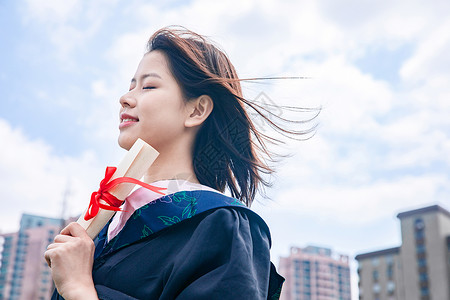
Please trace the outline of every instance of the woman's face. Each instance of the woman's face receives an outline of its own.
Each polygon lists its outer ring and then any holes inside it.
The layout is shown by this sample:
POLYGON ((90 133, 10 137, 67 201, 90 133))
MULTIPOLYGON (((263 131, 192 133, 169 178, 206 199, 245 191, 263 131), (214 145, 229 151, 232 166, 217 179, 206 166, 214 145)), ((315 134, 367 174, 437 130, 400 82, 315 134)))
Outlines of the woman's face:
POLYGON ((148 53, 143 57, 131 82, 130 90, 120 98, 121 109, 120 112, 120 123, 119 128, 120 132, 118 140, 120 146, 125 149, 129 150, 137 138, 141 138, 160 152, 171 146, 176 140, 182 136, 185 131, 184 122, 187 108, 183 99, 182 92, 178 84, 169 69, 166 57, 161 51, 153 51, 148 53))

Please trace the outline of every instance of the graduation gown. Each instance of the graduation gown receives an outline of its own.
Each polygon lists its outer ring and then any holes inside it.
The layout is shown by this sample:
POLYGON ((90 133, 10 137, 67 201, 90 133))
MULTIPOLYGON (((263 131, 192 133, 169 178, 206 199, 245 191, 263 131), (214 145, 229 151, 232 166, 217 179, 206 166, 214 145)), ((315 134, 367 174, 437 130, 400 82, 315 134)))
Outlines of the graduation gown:
MULTIPOLYGON (((268 227, 258 215, 244 206, 237 200, 215 192, 198 190, 179 192, 162 197, 136 210, 128 220, 122 230, 111 240, 107 242, 107 225, 97 237, 93 271, 93 279, 99 299, 278 299, 284 279, 278 274, 270 260, 269 250, 271 242, 268 227)), ((52 299, 62 299, 55 290, 52 299)))

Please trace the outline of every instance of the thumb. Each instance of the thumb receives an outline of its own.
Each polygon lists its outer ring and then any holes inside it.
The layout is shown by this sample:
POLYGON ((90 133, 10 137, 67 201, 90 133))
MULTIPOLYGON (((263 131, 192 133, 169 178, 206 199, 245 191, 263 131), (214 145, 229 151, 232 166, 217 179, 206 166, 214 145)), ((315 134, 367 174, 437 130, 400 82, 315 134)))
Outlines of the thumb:
POLYGON ((75 237, 89 237, 87 234, 85 229, 79 224, 75 222, 72 222, 64 228, 61 232, 62 235, 67 235, 75 237))

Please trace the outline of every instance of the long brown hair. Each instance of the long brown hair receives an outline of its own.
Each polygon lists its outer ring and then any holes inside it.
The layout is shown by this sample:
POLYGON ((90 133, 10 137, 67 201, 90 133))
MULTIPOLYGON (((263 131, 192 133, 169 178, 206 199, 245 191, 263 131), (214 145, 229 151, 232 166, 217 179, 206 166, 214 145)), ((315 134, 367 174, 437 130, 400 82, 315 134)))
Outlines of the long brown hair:
POLYGON ((158 50, 165 54, 168 61, 170 70, 180 86, 186 102, 205 94, 210 96, 214 104, 212 112, 202 125, 196 137, 193 153, 193 164, 195 173, 200 183, 223 192, 227 187, 235 198, 250 206, 261 184, 266 187, 269 183, 263 178, 263 174, 269 174, 274 171, 261 157, 266 156, 271 157, 265 142, 277 140, 260 132, 254 125, 247 112, 245 106, 253 110, 274 128, 283 134, 300 135, 306 134, 312 130, 301 131, 289 130, 281 127, 269 118, 270 108, 265 108, 244 98, 238 76, 234 67, 225 53, 220 50, 204 37, 186 29, 182 28, 167 27, 159 30, 152 35, 148 42, 147 47, 148 52, 158 50))

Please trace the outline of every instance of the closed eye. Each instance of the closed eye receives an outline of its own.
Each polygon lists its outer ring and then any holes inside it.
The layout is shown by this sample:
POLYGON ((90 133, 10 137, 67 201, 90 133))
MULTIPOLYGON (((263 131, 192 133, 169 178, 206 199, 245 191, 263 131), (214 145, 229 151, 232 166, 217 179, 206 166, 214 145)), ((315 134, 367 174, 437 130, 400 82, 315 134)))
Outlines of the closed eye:
POLYGON ((149 86, 147 87, 143 87, 143 89, 154 89, 157 87, 149 86))

